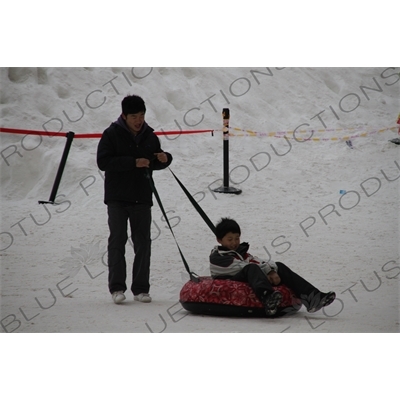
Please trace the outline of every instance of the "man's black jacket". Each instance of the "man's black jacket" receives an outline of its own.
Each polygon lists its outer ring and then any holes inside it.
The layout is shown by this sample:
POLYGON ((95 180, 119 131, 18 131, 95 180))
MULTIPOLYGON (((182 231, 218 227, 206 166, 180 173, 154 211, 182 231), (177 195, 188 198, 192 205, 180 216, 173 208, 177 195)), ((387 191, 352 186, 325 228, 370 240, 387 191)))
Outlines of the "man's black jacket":
POLYGON ((172 163, 172 158, 171 154, 167 153, 168 163, 161 163, 154 154, 163 152, 158 137, 154 134, 154 130, 145 123, 142 130, 136 137, 122 124, 121 119, 117 122, 112 124, 104 132, 98 145, 97 156, 97 164, 100 170, 105 172, 105 188, 104 201, 107 205, 111 201, 153 205, 152 196, 152 192, 147 173, 152 176, 152 170, 160 170, 168 167, 172 163), (150 160, 150 168, 136 168, 136 160, 139 158, 146 158, 150 160))

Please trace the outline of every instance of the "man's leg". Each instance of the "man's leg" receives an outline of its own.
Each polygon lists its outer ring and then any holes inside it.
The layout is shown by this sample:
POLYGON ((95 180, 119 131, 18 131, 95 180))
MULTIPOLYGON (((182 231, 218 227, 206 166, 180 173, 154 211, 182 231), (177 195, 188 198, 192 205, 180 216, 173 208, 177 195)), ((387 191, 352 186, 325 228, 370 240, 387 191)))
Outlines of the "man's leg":
POLYGON ((126 283, 126 272, 125 247, 127 240, 127 227, 128 213, 124 207, 113 204, 108 204, 108 222, 110 233, 108 241, 108 264, 109 270, 108 281, 110 294, 119 291, 125 292, 127 288, 126 283))
POLYGON ((151 247, 151 223, 152 219, 151 214, 151 206, 139 204, 129 208, 131 232, 135 255, 132 274, 132 284, 131 289, 134 295, 136 296, 143 293, 149 293, 150 285, 150 269, 151 247))

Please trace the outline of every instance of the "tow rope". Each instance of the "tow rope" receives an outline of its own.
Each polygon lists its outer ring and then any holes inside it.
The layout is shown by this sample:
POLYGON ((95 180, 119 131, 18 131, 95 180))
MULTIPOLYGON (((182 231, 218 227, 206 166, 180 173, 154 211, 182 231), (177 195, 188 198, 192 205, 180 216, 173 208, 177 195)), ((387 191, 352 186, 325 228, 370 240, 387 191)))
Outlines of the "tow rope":
MULTIPOLYGON (((191 281, 198 283, 201 281, 198 275, 191 271, 176 238, 162 203, 161 199, 155 186, 154 181, 151 175, 146 170, 146 175, 149 180, 151 188, 154 194, 164 217, 172 234, 178 249, 185 268, 189 275, 191 281)), ((169 167, 170 171, 192 204, 206 223, 215 236, 216 230, 215 226, 190 193, 183 184, 177 177, 169 167)))
POLYGON ((196 201, 190 193, 182 183, 173 172, 169 167, 169 169, 172 174, 186 195, 194 207, 198 212, 208 226, 211 230, 213 233, 215 237, 216 234, 216 229, 213 223, 212 222, 196 201))

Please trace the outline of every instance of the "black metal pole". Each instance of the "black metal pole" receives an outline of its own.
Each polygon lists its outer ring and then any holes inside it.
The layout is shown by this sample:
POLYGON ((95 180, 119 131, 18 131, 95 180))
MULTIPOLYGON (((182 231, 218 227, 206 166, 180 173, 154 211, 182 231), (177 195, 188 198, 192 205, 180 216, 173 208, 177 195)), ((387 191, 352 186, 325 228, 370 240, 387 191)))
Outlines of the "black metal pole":
POLYGON ((224 165, 223 174, 224 172, 223 179, 223 183, 224 187, 228 187, 229 185, 229 127, 230 113, 229 109, 223 109, 223 161, 224 165))
POLYGON ((54 204, 57 193, 61 180, 66 163, 75 133, 73 132, 68 132, 66 135, 67 139, 58 170, 53 186, 49 201, 39 201, 39 204, 54 204))
POLYGON ((239 189, 234 188, 229 186, 229 130, 230 114, 230 110, 226 108, 223 111, 223 171, 223 186, 214 190, 214 192, 222 193, 239 194, 243 192, 239 189))

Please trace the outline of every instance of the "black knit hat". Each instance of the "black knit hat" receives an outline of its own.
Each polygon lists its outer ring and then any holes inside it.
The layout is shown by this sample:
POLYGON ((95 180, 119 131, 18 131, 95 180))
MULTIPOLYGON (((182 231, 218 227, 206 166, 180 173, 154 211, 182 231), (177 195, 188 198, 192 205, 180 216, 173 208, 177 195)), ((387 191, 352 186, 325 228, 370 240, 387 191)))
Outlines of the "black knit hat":
POLYGON ((131 95, 126 97, 122 100, 122 113, 126 116, 129 114, 136 114, 142 112, 146 113, 146 108, 144 100, 140 97, 135 95, 131 95))
POLYGON ((223 218, 217 223, 216 228, 216 235, 217 239, 223 239, 223 237, 229 233, 233 233, 241 235, 241 229, 238 223, 234 220, 230 218, 223 218))

